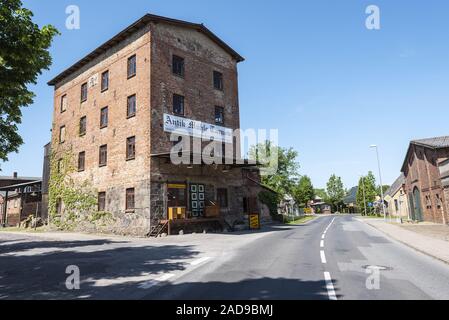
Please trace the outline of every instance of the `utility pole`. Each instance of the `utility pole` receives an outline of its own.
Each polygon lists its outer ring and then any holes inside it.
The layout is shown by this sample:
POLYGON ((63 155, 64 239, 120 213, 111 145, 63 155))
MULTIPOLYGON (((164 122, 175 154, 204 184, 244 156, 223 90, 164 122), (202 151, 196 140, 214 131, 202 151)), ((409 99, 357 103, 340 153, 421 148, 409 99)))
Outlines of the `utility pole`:
POLYGON ((371 145, 370 148, 375 148, 376 150, 377 159, 379 175, 380 184, 381 196, 381 203, 385 222, 386 220, 386 213, 384 201, 383 185, 382 181, 381 168, 379 154, 377 145, 371 145))

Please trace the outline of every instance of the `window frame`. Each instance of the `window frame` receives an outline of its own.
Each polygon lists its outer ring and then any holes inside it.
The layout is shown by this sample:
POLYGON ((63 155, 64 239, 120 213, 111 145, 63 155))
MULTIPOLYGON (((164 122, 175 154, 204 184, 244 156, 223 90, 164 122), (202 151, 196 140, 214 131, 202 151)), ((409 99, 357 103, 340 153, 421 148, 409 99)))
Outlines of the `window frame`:
POLYGON ((88 83, 86 82, 81 85, 81 103, 86 102, 88 98, 88 83), (85 97, 84 98, 83 93, 85 93, 85 97), (85 87, 85 91, 84 89, 85 87))
POLYGON ((136 156, 136 138, 135 136, 131 136, 126 139, 126 161, 135 160, 136 156), (131 146, 133 152, 132 155, 129 153, 130 149, 131 146), (132 140, 132 143, 129 142, 132 140))
POLYGON ((135 117, 137 113, 137 98, 136 94, 134 94, 127 97, 127 119, 129 119, 135 117), (131 115, 130 112, 130 99, 133 98, 134 98, 134 111, 131 115))
POLYGON ((173 54, 172 57, 172 74, 181 78, 185 78, 185 58, 175 54, 173 54), (176 72, 178 71, 176 67, 175 69, 175 66, 178 66, 180 73, 176 72))
POLYGON ((218 125, 224 126, 225 124, 225 111, 224 107, 219 106, 215 106, 215 124, 218 125), (221 112, 221 121, 217 121, 217 110, 220 114, 221 112))
POLYGON ((134 211, 135 209, 135 188, 127 188, 125 192, 125 209, 127 212, 134 211), (132 196, 132 201, 130 201, 130 198, 128 198, 132 196), (131 205, 132 202, 132 207, 131 205))
POLYGON ((101 92, 103 92, 108 91, 109 87, 109 70, 104 71, 101 75, 101 92), (104 75, 107 75, 106 82, 106 87, 104 87, 104 83, 103 81, 104 79, 104 75))
POLYGON ((84 172, 85 170, 85 158, 86 152, 84 151, 82 151, 78 153, 78 172, 84 172), (82 166, 81 165, 82 162, 82 166), (82 161, 81 160, 82 158, 82 161))
POLYGON ((185 115, 185 96, 178 94, 174 93, 172 99, 172 111, 175 116, 179 116, 184 117, 185 115), (175 97, 176 99, 180 98, 181 100, 180 99, 182 109, 182 113, 179 113, 175 111, 175 97))
POLYGON ((213 83, 214 89, 220 91, 224 91, 224 77, 222 72, 215 70, 213 72, 213 83), (217 80, 216 76, 218 76, 218 78, 219 81, 218 86, 216 81, 217 80))
POLYGON ((108 106, 104 106, 100 111, 100 129, 102 129, 108 127, 109 118, 108 111, 108 106), (106 111, 106 122, 104 125, 103 120, 103 112, 106 111))
POLYGON ((103 145, 102 144, 99 148, 99 167, 103 167, 107 166, 108 155, 107 154, 108 152, 107 148, 107 144, 103 145), (105 157, 104 162, 102 162, 102 151, 104 151, 105 157))
POLYGON ((87 131, 87 116, 82 116, 79 121, 79 136, 81 137, 86 135, 87 131), (82 126, 82 123, 84 123, 84 126, 83 128, 82 126), (82 128, 85 130, 83 131, 82 132, 82 128), (84 122, 82 121, 84 120, 84 122))
POLYGON ((97 201, 97 211, 100 212, 104 212, 106 209, 106 192, 102 191, 103 192, 98 192, 97 201))
POLYGON ((132 55, 133 56, 128 57, 127 62, 127 79, 130 79, 136 76, 137 72, 137 58, 136 54, 132 55), (134 62, 133 68, 134 67, 133 73, 130 73, 131 69, 131 65, 130 63, 131 61, 135 61, 134 62))
POLYGON ((67 111, 67 94, 65 94, 61 96, 60 105, 60 113, 63 113, 67 111), (65 104, 64 102, 65 100, 65 104))
POLYGON ((61 127, 60 125, 59 134, 59 144, 63 144, 65 141, 66 131, 66 127, 67 126, 63 125, 61 127), (64 131, 64 135, 63 133, 64 131))

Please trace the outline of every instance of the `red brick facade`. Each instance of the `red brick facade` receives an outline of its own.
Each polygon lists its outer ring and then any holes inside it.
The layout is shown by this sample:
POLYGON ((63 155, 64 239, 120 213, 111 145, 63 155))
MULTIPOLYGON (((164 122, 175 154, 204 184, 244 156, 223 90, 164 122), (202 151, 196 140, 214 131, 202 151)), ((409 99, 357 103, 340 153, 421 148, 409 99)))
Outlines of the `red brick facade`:
POLYGON ((96 57, 71 71, 64 73, 49 84, 55 85, 54 114, 52 137, 52 150, 57 153, 68 149, 76 160, 79 153, 84 152, 84 170, 73 174, 74 181, 89 181, 97 191, 106 193, 105 210, 114 214, 117 222, 110 230, 114 232, 142 235, 148 232, 150 224, 166 217, 166 185, 175 182, 205 184, 209 200, 216 200, 218 187, 227 188, 230 206, 221 212, 233 220, 243 219, 243 201, 247 194, 257 198, 257 191, 247 183, 246 171, 238 168, 226 170, 219 166, 189 168, 172 165, 163 160, 151 156, 169 151, 173 145, 163 127, 163 114, 173 114, 173 94, 183 95, 185 99, 185 117, 213 124, 215 120, 215 106, 223 107, 224 111, 225 127, 236 129, 240 127, 238 96, 237 63, 242 59, 208 31, 197 25, 193 27, 188 23, 173 23, 169 20, 142 19, 138 26, 100 52, 96 51, 96 57), (183 78, 172 73, 172 55, 184 57, 186 71, 183 78), (126 142, 128 137, 135 137, 135 159, 126 160, 126 142), (127 97, 136 94, 136 116, 127 117, 127 97), (135 209, 126 211, 126 191, 131 188, 135 191, 135 209), (223 74, 223 90, 214 90, 213 71, 218 71, 223 74), (128 58, 136 56, 136 76, 127 78, 128 58), (107 144, 107 165, 99 166, 100 156, 99 147, 107 144), (108 106, 108 126, 100 128, 100 112, 108 106), (109 71, 109 88, 105 91, 101 90, 101 76, 105 71, 109 71), (92 77, 97 80, 87 87, 87 101, 81 102, 81 85, 89 83, 92 77), (87 118, 86 133, 79 135, 80 120, 83 116, 87 118), (67 102, 66 110, 61 113, 61 100, 64 95, 67 102), (65 141, 60 143, 60 129, 65 126, 65 141))
POLYGON ((411 143, 404 163, 403 170, 406 180, 406 190, 410 208, 410 212, 413 220, 419 220, 445 224, 449 223, 449 217, 448 213, 449 205, 449 199, 448 186, 445 186, 445 173, 442 166, 449 158, 449 148, 432 148, 417 144, 411 143))

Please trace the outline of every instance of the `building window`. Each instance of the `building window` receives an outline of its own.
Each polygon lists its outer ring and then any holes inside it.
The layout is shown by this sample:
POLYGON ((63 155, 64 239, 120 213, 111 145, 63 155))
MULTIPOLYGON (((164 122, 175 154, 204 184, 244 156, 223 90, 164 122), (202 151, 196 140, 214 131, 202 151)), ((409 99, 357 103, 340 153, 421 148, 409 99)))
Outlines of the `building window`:
POLYGON ((66 111, 67 109, 67 95, 63 95, 61 98, 60 112, 62 113, 66 111))
POLYGON ((218 90, 223 90, 223 74, 217 71, 214 71, 213 74, 214 88, 218 90))
POLYGON ((108 90, 109 84, 109 71, 106 71, 102 73, 101 80, 101 90, 102 92, 108 90))
POLYGON ((99 192, 98 195, 98 211, 100 212, 104 212, 106 208, 106 193, 104 192, 99 192))
POLYGON ((104 128, 108 126, 108 107, 105 107, 101 109, 100 116, 100 128, 104 128))
POLYGON ((397 199, 395 199, 394 202, 395 207, 395 211, 398 212, 399 210, 399 204, 397 199))
POLYGON ((87 91, 87 83, 85 83, 81 85, 81 102, 85 102, 87 99, 88 92, 87 91))
POLYGON ((131 160, 135 159, 135 137, 129 137, 128 139, 127 137, 126 154, 126 158, 127 160, 131 160))
POLYGON ((80 118, 79 127, 79 134, 80 136, 84 136, 86 134, 87 126, 87 120, 86 116, 82 116, 84 117, 80 118))
POLYGON ((85 152, 83 151, 84 152, 80 152, 78 156, 78 171, 81 172, 85 170, 85 152))
POLYGON ((135 116, 136 114, 136 95, 132 95, 127 98, 127 118, 130 118, 135 116))
POLYGON ((219 125, 224 125, 224 108, 219 106, 216 106, 215 109, 215 123, 219 125))
POLYGON ((59 175, 62 171, 62 167, 63 165, 62 163, 62 159, 59 159, 57 163, 57 172, 59 175))
POLYGON ((65 126, 61 126, 60 128, 59 137, 59 143, 61 144, 65 142, 66 127, 65 126))
POLYGON ((130 188, 126 190, 126 210, 134 210, 135 208, 135 192, 134 188, 130 188))
POLYGON ((99 151, 99 165, 100 167, 108 165, 107 164, 107 145, 102 145, 104 146, 100 146, 99 151))
POLYGON ((441 199, 439 195, 440 194, 436 194, 436 204, 438 209, 441 209, 442 203, 441 199))
POLYGON ((173 96, 173 112, 175 115, 179 115, 184 116, 185 109, 184 106, 184 96, 183 96, 175 94, 173 96))
POLYGON ((228 206, 228 198, 227 189, 223 188, 218 188, 217 191, 217 201, 220 207, 223 208, 227 208, 228 206))
POLYGON ((184 58, 174 55, 173 54, 172 61, 172 70, 173 74, 177 75, 181 77, 184 77, 185 69, 184 58))
POLYGON ((134 55, 129 58, 128 57, 127 70, 127 74, 128 78, 134 77, 136 74, 136 55, 134 55))

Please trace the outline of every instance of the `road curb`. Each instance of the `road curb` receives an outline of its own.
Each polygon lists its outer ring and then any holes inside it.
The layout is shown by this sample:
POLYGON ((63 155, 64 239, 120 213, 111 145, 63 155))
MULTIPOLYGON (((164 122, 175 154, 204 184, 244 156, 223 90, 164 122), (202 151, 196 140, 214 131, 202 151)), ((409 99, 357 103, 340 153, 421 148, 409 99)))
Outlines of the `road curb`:
POLYGON ((356 220, 357 220, 368 225, 384 234, 389 237, 402 244, 414 250, 427 256, 435 259, 448 265, 449 265, 449 260, 446 260, 428 252, 418 248, 407 242, 406 242, 383 230, 370 223, 361 219, 356 218, 356 220))

